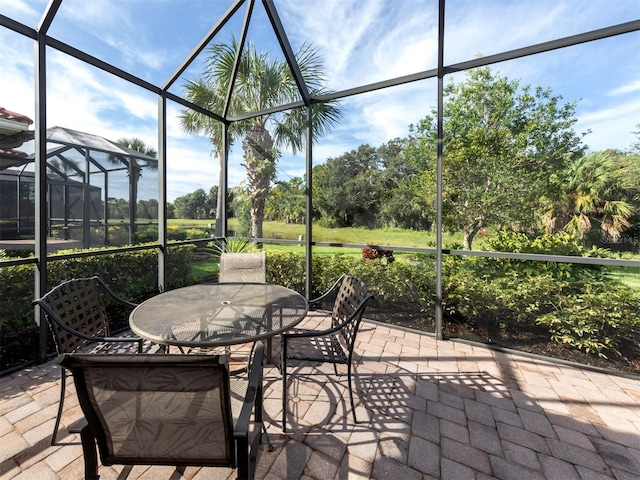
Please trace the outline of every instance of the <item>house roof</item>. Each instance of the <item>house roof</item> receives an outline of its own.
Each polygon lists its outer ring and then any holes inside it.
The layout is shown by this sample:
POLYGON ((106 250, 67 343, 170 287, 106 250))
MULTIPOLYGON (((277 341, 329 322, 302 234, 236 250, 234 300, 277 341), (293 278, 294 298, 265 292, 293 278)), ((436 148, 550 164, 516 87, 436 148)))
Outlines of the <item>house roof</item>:
POLYGON ((151 162, 157 162, 157 159, 136 150, 134 150, 100 136, 62 127, 56 126, 47 129, 47 139, 49 143, 54 143, 64 145, 79 146, 87 148, 91 150, 101 151, 106 153, 130 157, 151 162))
MULTIPOLYGON (((62 127, 56 126, 47 129, 47 157, 54 156, 58 152, 69 147, 80 147, 113 155, 127 157, 133 157, 148 164, 157 162, 157 159, 138 151, 120 145, 112 141, 100 136, 62 127)), ((21 135, 28 137, 24 141, 33 139, 33 131, 23 131, 10 135, 0 135, 0 171, 8 168, 15 167, 34 161, 34 154, 28 155, 24 152, 10 147, 17 146, 12 140, 21 135)), ((22 118, 31 121, 27 117, 16 115, 22 118)))
POLYGON ((33 120, 26 116, 9 110, 0 106, 0 170, 22 165, 28 162, 26 153, 15 148, 20 147, 23 143, 33 138, 33 131, 29 130, 29 126, 33 124, 33 120))
POLYGON ((25 115, 8 110, 4 107, 0 107, 0 118, 5 120, 27 125, 25 129, 24 127, 22 130, 27 129, 29 125, 33 124, 33 120, 25 115))

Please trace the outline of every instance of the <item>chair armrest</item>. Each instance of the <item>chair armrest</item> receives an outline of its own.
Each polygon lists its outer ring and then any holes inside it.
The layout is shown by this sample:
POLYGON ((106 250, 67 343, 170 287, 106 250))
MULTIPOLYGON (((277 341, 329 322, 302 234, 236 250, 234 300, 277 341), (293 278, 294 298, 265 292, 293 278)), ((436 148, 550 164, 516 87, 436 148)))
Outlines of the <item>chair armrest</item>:
POLYGON ((234 429, 234 438, 246 437, 248 433, 248 429, 251 415, 255 405, 262 409, 262 375, 264 351, 264 344, 259 342, 255 350, 252 362, 249 368, 248 377, 248 383, 247 390, 242 408, 234 429))
POLYGON ((343 279, 347 274, 342 274, 334 283, 328 290, 319 297, 312 299, 308 301, 309 306, 316 304, 322 303, 325 299, 329 298, 333 294, 339 289, 343 279))
POLYGON ((112 298, 118 302, 131 307, 137 307, 138 304, 129 301, 120 297, 111 290, 99 276, 92 277, 103 290, 112 298))
POLYGON ((54 321, 59 327, 68 333, 88 341, 99 342, 141 342, 144 340, 139 337, 99 337, 87 335, 70 327, 49 307, 47 303, 41 300, 34 300, 31 305, 39 305, 46 313, 50 320, 54 321))

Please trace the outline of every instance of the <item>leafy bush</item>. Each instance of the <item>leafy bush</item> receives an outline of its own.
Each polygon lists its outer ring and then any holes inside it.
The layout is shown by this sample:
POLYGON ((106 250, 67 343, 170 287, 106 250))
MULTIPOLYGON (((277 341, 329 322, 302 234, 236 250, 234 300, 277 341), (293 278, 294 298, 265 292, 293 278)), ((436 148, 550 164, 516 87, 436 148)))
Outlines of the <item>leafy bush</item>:
POLYGON ((25 325, 33 323, 33 308, 30 303, 33 301, 34 281, 34 265, 14 265, 0 268, 0 329, 10 325, 17 326, 25 325))
POLYGON ((0 249, 0 259, 7 258, 26 258, 34 256, 34 250, 29 248, 14 248, 10 249, 0 249))
POLYGON ((305 289, 305 256, 291 252, 283 251, 269 251, 266 256, 266 260, 267 282, 281 285, 302 293, 305 289))
MULTIPOLYGON (((150 249, 57 260, 48 262, 48 283, 50 288, 68 279, 98 275, 121 297, 137 303, 156 294, 158 262, 156 249, 150 249)), ((37 345, 37 328, 34 322, 34 309, 32 302, 34 295, 34 265, 15 265, 0 267, 0 357, 1 361, 0 370, 32 360, 36 357, 37 345)), ((176 288, 191 284, 191 266, 194 247, 189 244, 168 248, 167 261, 168 277, 171 284, 168 288, 176 288)), ((111 317, 118 320, 111 326, 114 330, 127 325, 128 312, 119 305, 107 303, 107 308, 111 317)), ((53 344, 49 343, 49 351, 53 352, 53 344)))
MULTIPOLYGON (((313 255, 312 260, 313 288, 312 297, 316 297, 323 293, 344 273, 353 274, 361 278, 379 302, 407 302, 420 305, 423 310, 432 308, 434 300, 435 271, 431 260, 426 264, 417 260, 410 262, 396 262, 389 264, 374 262, 344 254, 328 255, 313 255)), ((267 255, 267 282, 276 283, 303 293, 305 286, 305 253, 277 251, 269 251, 267 255)))
POLYGON ((540 313, 549 311, 566 296, 564 292, 569 282, 556 280, 550 275, 540 275, 523 280, 517 271, 493 278, 475 276, 472 269, 466 269, 464 263, 445 278, 443 287, 444 295, 443 301, 445 310, 453 317, 461 317, 473 324, 477 324, 487 329, 492 336, 497 336, 501 330, 509 328, 531 328, 536 326, 536 319, 540 313))
MULTIPOLYGON (((526 234, 503 230, 496 233, 495 237, 485 241, 485 249, 494 251, 505 252, 590 257, 602 258, 608 256, 606 250, 594 248, 587 249, 578 238, 565 232, 551 234, 545 233, 530 239, 526 234)), ((587 265, 558 262, 548 262, 493 258, 484 263, 495 273, 517 272, 526 277, 551 274, 553 278, 561 278, 586 281, 602 280, 604 273, 606 269, 598 265, 587 265)))
POLYGON ((538 317, 537 323, 548 328, 554 341, 569 344, 585 352, 594 354, 606 358, 608 354, 621 355, 620 348, 626 343, 637 344, 640 340, 640 294, 636 291, 621 284, 615 284, 608 282, 593 286, 583 294, 577 295, 554 311, 549 312, 538 317))
MULTIPOLYGON (((484 327, 493 338, 506 329, 527 329, 546 328, 552 340, 573 346, 582 351, 604 357, 609 354, 620 354, 620 345, 637 340, 640 329, 640 293, 608 278, 606 268, 601 266, 479 257, 446 257, 444 263, 443 286, 444 295, 443 304, 447 313, 484 327)), ((488 246, 498 251, 565 255, 602 256, 604 252, 595 248, 587 249, 580 245, 576 238, 564 233, 543 236, 531 239, 524 235, 511 232, 499 232, 495 239, 487 241, 488 246)))

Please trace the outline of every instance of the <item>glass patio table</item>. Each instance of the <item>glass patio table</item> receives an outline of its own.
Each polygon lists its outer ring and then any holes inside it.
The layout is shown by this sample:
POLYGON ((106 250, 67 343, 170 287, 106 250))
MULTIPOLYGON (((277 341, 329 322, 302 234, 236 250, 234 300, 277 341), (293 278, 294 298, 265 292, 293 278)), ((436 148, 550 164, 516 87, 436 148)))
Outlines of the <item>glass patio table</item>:
POLYGON ((132 311, 129 318, 131 330, 140 337, 161 345, 196 348, 201 347, 216 347, 255 342, 267 339, 292 328, 304 318, 308 310, 308 303, 302 295, 290 289, 276 285, 257 283, 219 283, 194 285, 164 292, 141 303, 132 311))

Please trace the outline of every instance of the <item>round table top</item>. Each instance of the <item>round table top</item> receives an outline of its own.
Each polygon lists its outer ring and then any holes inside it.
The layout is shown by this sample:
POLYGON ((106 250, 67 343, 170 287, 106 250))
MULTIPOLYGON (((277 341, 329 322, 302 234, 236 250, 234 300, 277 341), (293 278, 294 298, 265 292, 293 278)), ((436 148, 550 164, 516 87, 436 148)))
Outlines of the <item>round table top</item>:
POLYGON ((130 326, 133 332, 143 338, 159 344, 192 347, 211 347, 253 342, 271 337, 292 328, 304 318, 308 310, 308 303, 302 295, 288 288, 276 285, 256 283, 219 283, 195 285, 167 291, 145 301, 136 307, 130 314, 130 326))

